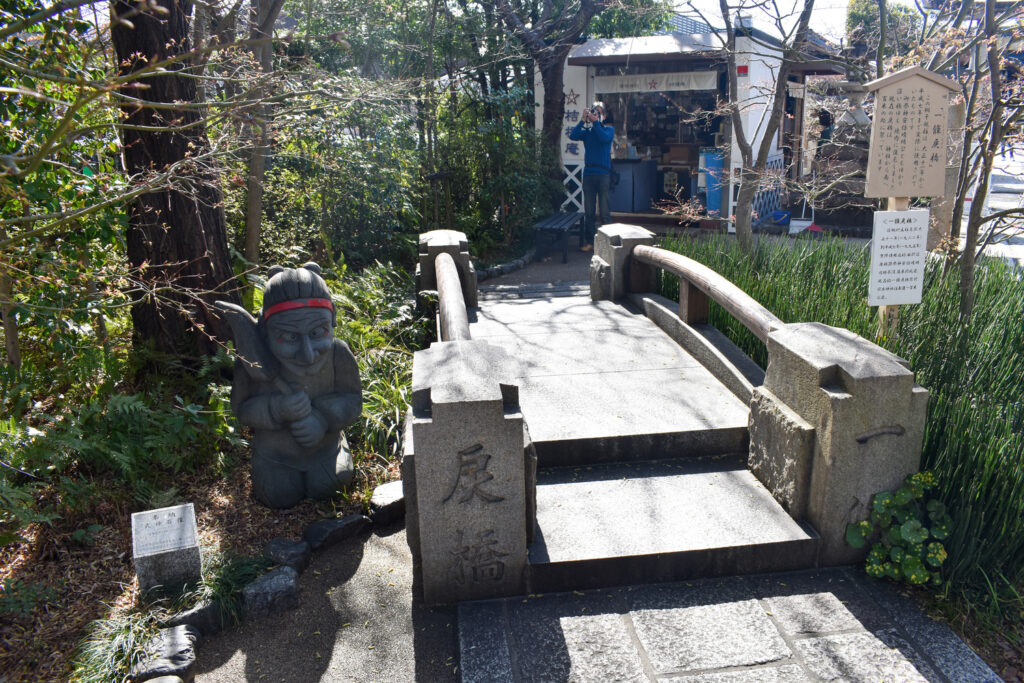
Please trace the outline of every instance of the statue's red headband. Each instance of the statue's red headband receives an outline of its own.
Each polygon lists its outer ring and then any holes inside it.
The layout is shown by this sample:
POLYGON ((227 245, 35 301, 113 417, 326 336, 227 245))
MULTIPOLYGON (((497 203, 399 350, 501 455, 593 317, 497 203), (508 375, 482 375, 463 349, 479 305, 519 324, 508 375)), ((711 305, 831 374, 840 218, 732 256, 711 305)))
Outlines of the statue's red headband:
POLYGON ((285 311, 308 307, 329 309, 334 313, 334 305, 329 299, 321 298, 312 298, 310 299, 301 299, 286 301, 273 305, 264 311, 264 320, 268 319, 273 315, 285 311))

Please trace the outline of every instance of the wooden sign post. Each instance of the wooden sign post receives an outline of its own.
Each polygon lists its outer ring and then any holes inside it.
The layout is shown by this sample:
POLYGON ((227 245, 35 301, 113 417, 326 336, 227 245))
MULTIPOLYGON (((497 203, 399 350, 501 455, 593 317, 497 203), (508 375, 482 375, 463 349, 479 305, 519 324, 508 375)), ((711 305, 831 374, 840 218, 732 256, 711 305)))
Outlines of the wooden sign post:
MULTIPOLYGON (((888 197, 888 211, 908 211, 911 197, 919 196, 936 197, 944 193, 947 139, 947 117, 949 93, 961 90, 958 83, 915 65, 866 84, 866 89, 876 94, 865 189, 865 197, 888 197)), ((891 289, 883 286, 890 283, 896 270, 900 276, 908 276, 903 271, 912 268, 917 279, 916 300, 903 300, 898 303, 919 303, 921 286, 923 280, 924 244, 918 259, 910 258, 906 250, 911 242, 900 245, 905 258, 888 261, 889 271, 876 262, 876 253, 880 258, 883 250, 872 249, 872 281, 869 291, 869 305, 879 305, 879 336, 885 336, 895 323, 898 313, 898 304, 889 304, 886 300, 895 300, 891 289)), ((873 241, 879 239, 879 218, 876 213, 873 241)), ((920 219, 908 216, 907 227, 917 224, 920 219)), ((897 249, 897 245, 886 245, 887 250, 897 249)))

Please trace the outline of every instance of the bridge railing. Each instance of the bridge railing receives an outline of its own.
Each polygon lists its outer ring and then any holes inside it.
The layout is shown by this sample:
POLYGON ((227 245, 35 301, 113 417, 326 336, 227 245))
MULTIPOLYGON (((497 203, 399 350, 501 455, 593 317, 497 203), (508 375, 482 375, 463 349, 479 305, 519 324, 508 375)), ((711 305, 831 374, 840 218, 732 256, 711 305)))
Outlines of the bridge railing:
POLYGON ((413 354, 412 399, 406 420, 402 473, 406 509, 407 535, 424 600, 430 605, 527 593, 527 549, 536 524, 536 455, 519 405, 518 376, 514 360, 504 349, 483 339, 471 339, 469 324, 477 306, 477 279, 463 232, 437 230, 420 235, 416 291, 437 290, 438 342, 413 354))
POLYGON ((766 341, 769 333, 783 326, 783 322, 737 286, 712 269, 678 253, 646 245, 637 245, 633 252, 633 257, 637 262, 660 268, 677 276, 680 281, 679 301, 680 305, 679 317, 688 324, 708 323, 709 299, 714 300, 762 341, 766 341))
POLYGON ((443 341, 470 340, 468 309, 477 307, 477 275, 468 251, 468 241, 464 233, 450 230, 435 230, 420 235, 418 249, 418 263, 416 271, 416 291, 436 290, 438 294, 438 340, 443 341))
POLYGON ((901 486, 905 477, 919 468, 928 392, 916 383, 906 361, 850 331, 818 323, 785 323, 718 273, 686 257, 654 247, 654 234, 638 226, 614 224, 600 227, 590 268, 592 300, 632 301, 750 407, 748 467, 794 518, 807 520, 822 538, 820 560, 824 565, 859 561, 866 550, 852 549, 845 541, 846 525, 868 518, 873 494, 901 486), (709 301, 713 299, 767 345, 768 368, 750 373, 751 360, 708 323, 709 301), (656 294, 658 268, 680 276, 678 317, 672 313, 675 303, 656 294))
POLYGON ((437 282, 438 300, 438 324, 440 341, 447 341, 470 340, 470 336, 467 307, 465 297, 462 290, 460 277, 457 266, 452 256, 448 253, 440 253, 435 257, 434 264, 437 282))

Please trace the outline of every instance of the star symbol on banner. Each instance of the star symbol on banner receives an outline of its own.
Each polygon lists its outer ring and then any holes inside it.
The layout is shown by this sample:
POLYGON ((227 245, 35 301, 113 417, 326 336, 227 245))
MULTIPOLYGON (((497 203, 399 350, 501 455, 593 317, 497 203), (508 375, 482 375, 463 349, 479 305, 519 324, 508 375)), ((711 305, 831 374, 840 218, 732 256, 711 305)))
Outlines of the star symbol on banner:
POLYGON ((658 87, 658 82, 656 79, 652 79, 648 81, 648 85, 650 90, 656 90, 658 87))
POLYGON ((570 105, 576 105, 580 94, 575 92, 571 87, 569 93, 565 94, 565 104, 570 105))

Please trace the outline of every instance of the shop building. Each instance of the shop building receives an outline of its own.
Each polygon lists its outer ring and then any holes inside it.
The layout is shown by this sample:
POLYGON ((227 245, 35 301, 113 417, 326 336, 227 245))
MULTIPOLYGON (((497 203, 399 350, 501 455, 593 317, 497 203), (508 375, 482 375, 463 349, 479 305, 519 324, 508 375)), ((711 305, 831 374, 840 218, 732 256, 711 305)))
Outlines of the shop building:
MULTIPOLYGON (((697 21, 687 20, 673 34, 590 40, 576 47, 567 58, 564 73, 565 114, 560 151, 566 189, 565 210, 582 210, 583 144, 569 140, 568 134, 592 102, 601 101, 616 132, 611 163, 620 180, 609 197, 611 212, 621 214, 657 213, 656 204, 677 195, 684 200, 696 199, 710 217, 733 216, 742 157, 733 135, 731 117, 719 113, 718 103, 728 101, 727 55, 723 46, 725 34, 697 21)), ((781 43, 757 28, 741 27, 736 40, 737 93, 747 134, 756 150, 763 136, 763 117, 774 93, 775 74, 781 61, 781 43)), ((831 46, 814 35, 803 52, 809 57, 796 66, 788 81, 785 118, 771 143, 768 167, 777 173, 798 178, 806 169, 802 151, 808 145, 804 103, 806 77, 812 75, 843 73, 827 61, 831 46)), ((769 183, 755 198, 754 208, 758 216, 767 216, 785 201, 778 183, 769 183)), ((536 78, 537 126, 542 122, 543 84, 536 78)))

